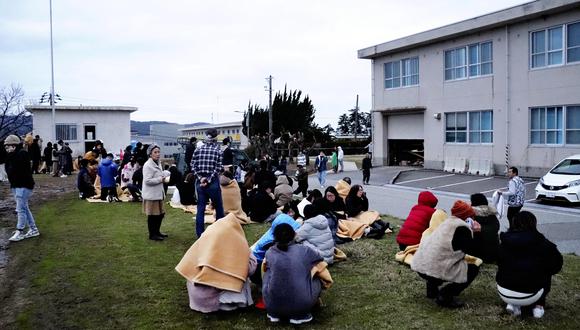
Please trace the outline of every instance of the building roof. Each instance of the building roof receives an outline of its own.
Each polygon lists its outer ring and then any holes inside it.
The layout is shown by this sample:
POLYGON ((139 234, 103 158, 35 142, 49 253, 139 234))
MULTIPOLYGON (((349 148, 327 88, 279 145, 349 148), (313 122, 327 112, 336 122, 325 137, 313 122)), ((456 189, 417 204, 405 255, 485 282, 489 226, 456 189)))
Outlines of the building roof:
POLYGON ((184 132, 191 131, 206 130, 212 128, 219 128, 237 126, 242 126, 242 121, 237 121, 233 122, 229 122, 214 124, 196 126, 179 129, 180 131, 184 132))
POLYGON ((575 8, 580 8, 580 0, 539 0, 512 7, 433 29, 401 38, 366 48, 358 50, 358 58, 365 59, 371 59, 414 48, 431 44, 458 37, 515 23, 555 13, 563 12, 575 8))
MULTIPOLYGON (((77 106, 62 105, 55 106, 55 111, 109 111, 130 112, 134 112, 138 110, 138 107, 118 106, 85 106, 81 105, 77 106)), ((33 113, 36 111, 51 111, 52 107, 49 105, 29 105, 24 107, 26 110, 33 113)))

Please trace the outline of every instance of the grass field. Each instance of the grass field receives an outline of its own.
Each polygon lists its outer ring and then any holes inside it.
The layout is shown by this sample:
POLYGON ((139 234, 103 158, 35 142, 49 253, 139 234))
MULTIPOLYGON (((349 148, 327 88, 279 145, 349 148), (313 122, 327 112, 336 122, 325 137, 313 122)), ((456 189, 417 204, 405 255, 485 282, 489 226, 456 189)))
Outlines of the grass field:
MULTIPOLYGON (((141 214, 141 204, 119 203, 111 204, 89 203, 75 199, 73 195, 68 194, 35 210, 42 236, 11 245, 10 252, 12 259, 7 271, 10 286, 0 289, 3 301, 0 312, 14 316, 7 328, 86 328, 90 329, 129 328, 151 329, 160 328, 235 329, 292 328, 288 325, 271 325, 263 312, 252 307, 242 310, 205 315, 189 310, 185 280, 173 270, 194 239, 193 219, 179 210, 169 209, 162 230, 171 236, 164 243, 147 240, 145 216, 141 214)), ((506 314, 495 290, 495 265, 484 265, 479 277, 460 297, 468 306, 459 310, 442 309, 424 297, 424 282, 407 267, 396 263, 393 257, 397 249, 394 234, 379 240, 365 239, 340 246, 348 256, 348 260, 330 268, 335 285, 322 295, 324 304, 314 312, 314 321, 302 328, 371 329, 492 329, 496 328, 535 329, 580 329, 580 258, 566 255, 563 271, 554 278, 545 316, 542 320, 514 318, 506 314)), ((267 225, 255 224, 244 227, 250 245, 267 229, 267 225)), ((399 219, 387 218, 394 225, 400 224, 399 219)))

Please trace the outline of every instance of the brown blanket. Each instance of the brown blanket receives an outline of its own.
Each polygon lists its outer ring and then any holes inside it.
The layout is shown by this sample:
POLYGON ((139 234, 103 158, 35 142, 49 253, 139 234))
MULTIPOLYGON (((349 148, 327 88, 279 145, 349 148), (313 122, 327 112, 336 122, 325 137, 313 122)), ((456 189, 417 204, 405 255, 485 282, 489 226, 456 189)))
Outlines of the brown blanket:
POLYGON ((350 238, 354 240, 361 238, 364 234, 364 230, 369 226, 363 223, 354 221, 346 220, 339 220, 338 225, 337 236, 344 238, 350 238))
POLYGON ((351 187, 350 184, 349 184, 343 180, 339 180, 336 185, 335 187, 339 195, 343 200, 345 203, 346 199, 351 187))
POLYGON ((224 214, 234 214, 239 221, 243 224, 247 224, 252 223, 250 219, 242 209, 241 204, 241 196, 239 186, 235 180, 231 180, 227 185, 221 185, 222 200, 223 202, 224 214))
POLYGON ((250 251, 244 232, 237 218, 232 213, 205 229, 204 233, 190 248, 185 254, 175 269, 179 273, 189 281, 225 290, 240 292, 248 276, 248 266, 250 251))
POLYGON ((346 220, 354 221, 360 223, 367 224, 365 225, 370 225, 376 221, 380 219, 380 214, 376 211, 365 211, 367 212, 362 212, 358 215, 355 217, 350 217, 346 220))

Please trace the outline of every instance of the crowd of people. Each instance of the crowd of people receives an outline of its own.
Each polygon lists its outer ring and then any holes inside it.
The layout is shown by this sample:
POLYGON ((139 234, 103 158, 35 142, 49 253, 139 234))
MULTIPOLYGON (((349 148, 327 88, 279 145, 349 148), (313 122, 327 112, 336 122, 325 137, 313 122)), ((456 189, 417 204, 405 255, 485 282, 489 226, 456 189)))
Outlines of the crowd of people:
MULTIPOLYGON (((149 239, 162 242, 169 236, 161 232, 167 187, 175 185, 182 205, 195 205, 196 240, 175 269, 186 279, 191 309, 205 313, 254 305, 251 289, 253 283, 261 294, 254 306, 264 309, 270 322, 286 319, 296 325, 313 320, 312 310, 320 301, 321 292, 334 284, 328 267, 346 257, 339 244, 363 238, 379 239, 392 231, 390 224, 382 221, 378 212, 369 209, 369 202, 364 188, 345 177, 334 186, 325 186, 327 170, 342 171, 342 156, 339 148, 330 161, 322 151, 313 164, 322 190, 308 190, 308 170, 299 154, 296 175, 288 175, 285 162, 273 168, 266 154, 256 168, 246 162, 235 166, 227 138, 221 147, 217 142, 217 130, 209 129, 203 142, 192 138, 186 149, 187 169, 183 174, 175 166, 164 167, 160 161, 161 149, 157 144, 128 146, 120 159, 107 152, 101 140, 96 142, 94 148, 78 159, 77 185, 80 198, 112 202, 120 200, 122 193, 126 200, 141 202, 147 221, 149 239), (251 222, 272 223, 268 230, 250 246, 245 237, 242 225, 251 222), (214 222, 206 229, 206 212, 212 210, 214 222)), ((473 194, 469 202, 457 200, 449 211, 437 209, 438 199, 432 192, 422 191, 396 237, 400 252, 394 258, 409 265, 426 283, 426 296, 442 307, 457 308, 464 304, 456 297, 477 278, 481 264, 497 264, 496 288, 509 313, 519 315, 530 305, 534 317, 541 318, 551 285, 551 277, 560 271, 564 260, 556 247, 537 230, 537 220, 531 212, 521 210, 516 168, 510 168, 510 188, 501 193, 508 198, 509 229, 501 234, 496 210, 483 194, 473 194)), ((10 135, 3 142, 2 155, 15 200, 18 217, 16 233, 9 240, 16 241, 40 235, 27 201, 34 187, 33 173, 45 170, 57 176, 68 175, 69 159, 53 151, 36 160, 31 155, 40 151, 38 136, 29 146, 17 136, 10 135)), ((47 148, 68 154, 67 145, 60 140, 54 147, 47 143, 47 148)), ((368 184, 368 172, 362 182, 368 184)))

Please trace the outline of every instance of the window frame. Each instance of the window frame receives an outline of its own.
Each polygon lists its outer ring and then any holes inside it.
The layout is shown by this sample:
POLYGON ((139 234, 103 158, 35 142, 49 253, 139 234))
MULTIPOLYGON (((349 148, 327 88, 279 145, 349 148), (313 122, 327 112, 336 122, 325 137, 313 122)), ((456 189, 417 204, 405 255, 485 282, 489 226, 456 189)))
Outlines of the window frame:
POLYGON ((494 141, 494 127, 493 122, 494 118, 493 113, 493 109, 487 109, 485 110, 464 111, 448 112, 445 113, 445 127, 444 142, 445 144, 462 145, 493 145, 494 141), (457 130, 457 114, 466 114, 466 130, 457 130), (491 127, 490 129, 482 129, 482 121, 483 113, 487 113, 488 111, 491 115, 490 121, 491 127), (455 130, 449 130, 447 127, 447 116, 451 115, 452 113, 455 117, 455 130), (471 127, 471 116, 475 115, 476 113, 479 117, 479 126, 476 130, 471 127), (458 132, 466 134, 465 142, 457 142, 457 134, 458 132), (491 133, 491 142, 482 142, 482 136, 486 133, 491 133), (455 141, 447 141, 447 134, 454 131, 455 135, 455 141), (479 142, 471 142, 471 134, 475 133, 479 135, 479 142))
POLYGON ((580 24, 580 20, 578 21, 574 21, 569 23, 563 24, 566 26, 565 31, 564 40, 565 44, 563 44, 564 50, 565 61, 563 62, 567 65, 569 65, 580 64, 580 59, 576 61, 572 62, 568 62, 568 53, 569 49, 576 49, 576 48, 580 49, 580 43, 578 46, 570 47, 568 45, 568 26, 576 24, 580 24))
POLYGON ((56 138, 57 142, 59 140, 65 141, 74 142, 78 141, 78 124, 76 123, 55 123, 55 128, 56 138), (59 138, 59 129, 58 126, 67 126, 67 133, 66 131, 67 138, 70 133, 71 133, 70 129, 74 127, 74 135, 75 135, 74 139, 68 139, 64 137, 60 136, 59 138))
POLYGON ((444 70, 443 74, 444 82, 458 81, 461 80, 474 79, 484 77, 493 76, 493 39, 467 44, 462 46, 444 50, 443 53, 443 66, 444 70), (482 62, 482 49, 484 44, 489 44, 491 53, 489 61, 482 62), (455 59, 456 57, 455 52, 460 50, 464 50, 464 65, 455 65, 455 59), (472 63, 471 58, 472 53, 471 50, 473 47, 477 48, 476 54, 477 58, 476 62, 472 63), (483 64, 490 64, 490 73, 483 74, 482 71, 483 64), (455 77, 455 73, 457 69, 464 69, 464 76, 459 78, 455 77), (451 66, 447 68, 447 56, 448 52, 451 56, 451 66), (471 69, 474 65, 477 69, 477 74, 473 75, 471 73, 471 69), (447 80, 447 71, 451 69, 452 77, 447 80))
POLYGON ((580 104, 570 104, 568 105, 556 105, 536 106, 528 108, 528 146, 533 147, 576 147, 580 146, 580 141, 577 143, 567 143, 567 133, 573 131, 580 131, 580 128, 568 128, 567 124, 568 108, 573 107, 580 107, 580 104), (562 123, 561 128, 557 127, 558 120, 557 111, 556 114, 556 128, 548 128, 548 109, 551 108, 560 109, 562 113, 561 121, 562 123), (544 121, 544 128, 532 129, 532 111, 542 109, 543 109, 544 121), (548 143, 548 132, 561 132, 561 143, 548 143), (543 132, 544 142, 542 143, 532 143, 532 132, 543 132))
POLYGON ((573 22, 564 23, 529 31, 528 40, 528 66, 530 71, 564 66, 569 65, 576 65, 580 64, 580 59, 572 62, 569 61, 568 52, 571 49, 580 49, 580 44, 569 48, 568 41, 568 31, 570 25, 580 24, 580 21, 571 21, 573 22), (532 41, 533 33, 544 32, 545 35, 544 46, 545 61, 546 65, 533 67, 533 56, 543 53, 533 53, 532 41), (560 50, 549 50, 549 31, 558 28, 562 28, 562 44, 560 50), (557 51, 561 51, 562 55, 562 60, 560 64, 547 64, 549 60, 549 54, 557 51))
POLYGON ((414 56, 392 61, 383 63, 383 88, 386 90, 401 88, 414 87, 419 86, 420 82, 420 63, 419 56, 414 56), (417 66, 417 74, 409 73, 408 75, 404 75, 405 69, 404 65, 405 61, 409 61, 410 65, 410 70, 412 72, 413 60, 416 60, 417 66), (391 66, 391 71, 393 74, 387 77, 387 66, 391 66), (418 77, 417 78, 417 83, 415 84, 411 83, 414 76, 418 77), (405 78, 407 78, 409 82, 408 84, 404 84, 405 78), (387 81, 392 82, 390 87, 387 86, 387 81), (397 74, 395 76, 395 67, 397 68, 396 72, 397 74), (395 82, 398 84, 395 87, 395 82))

